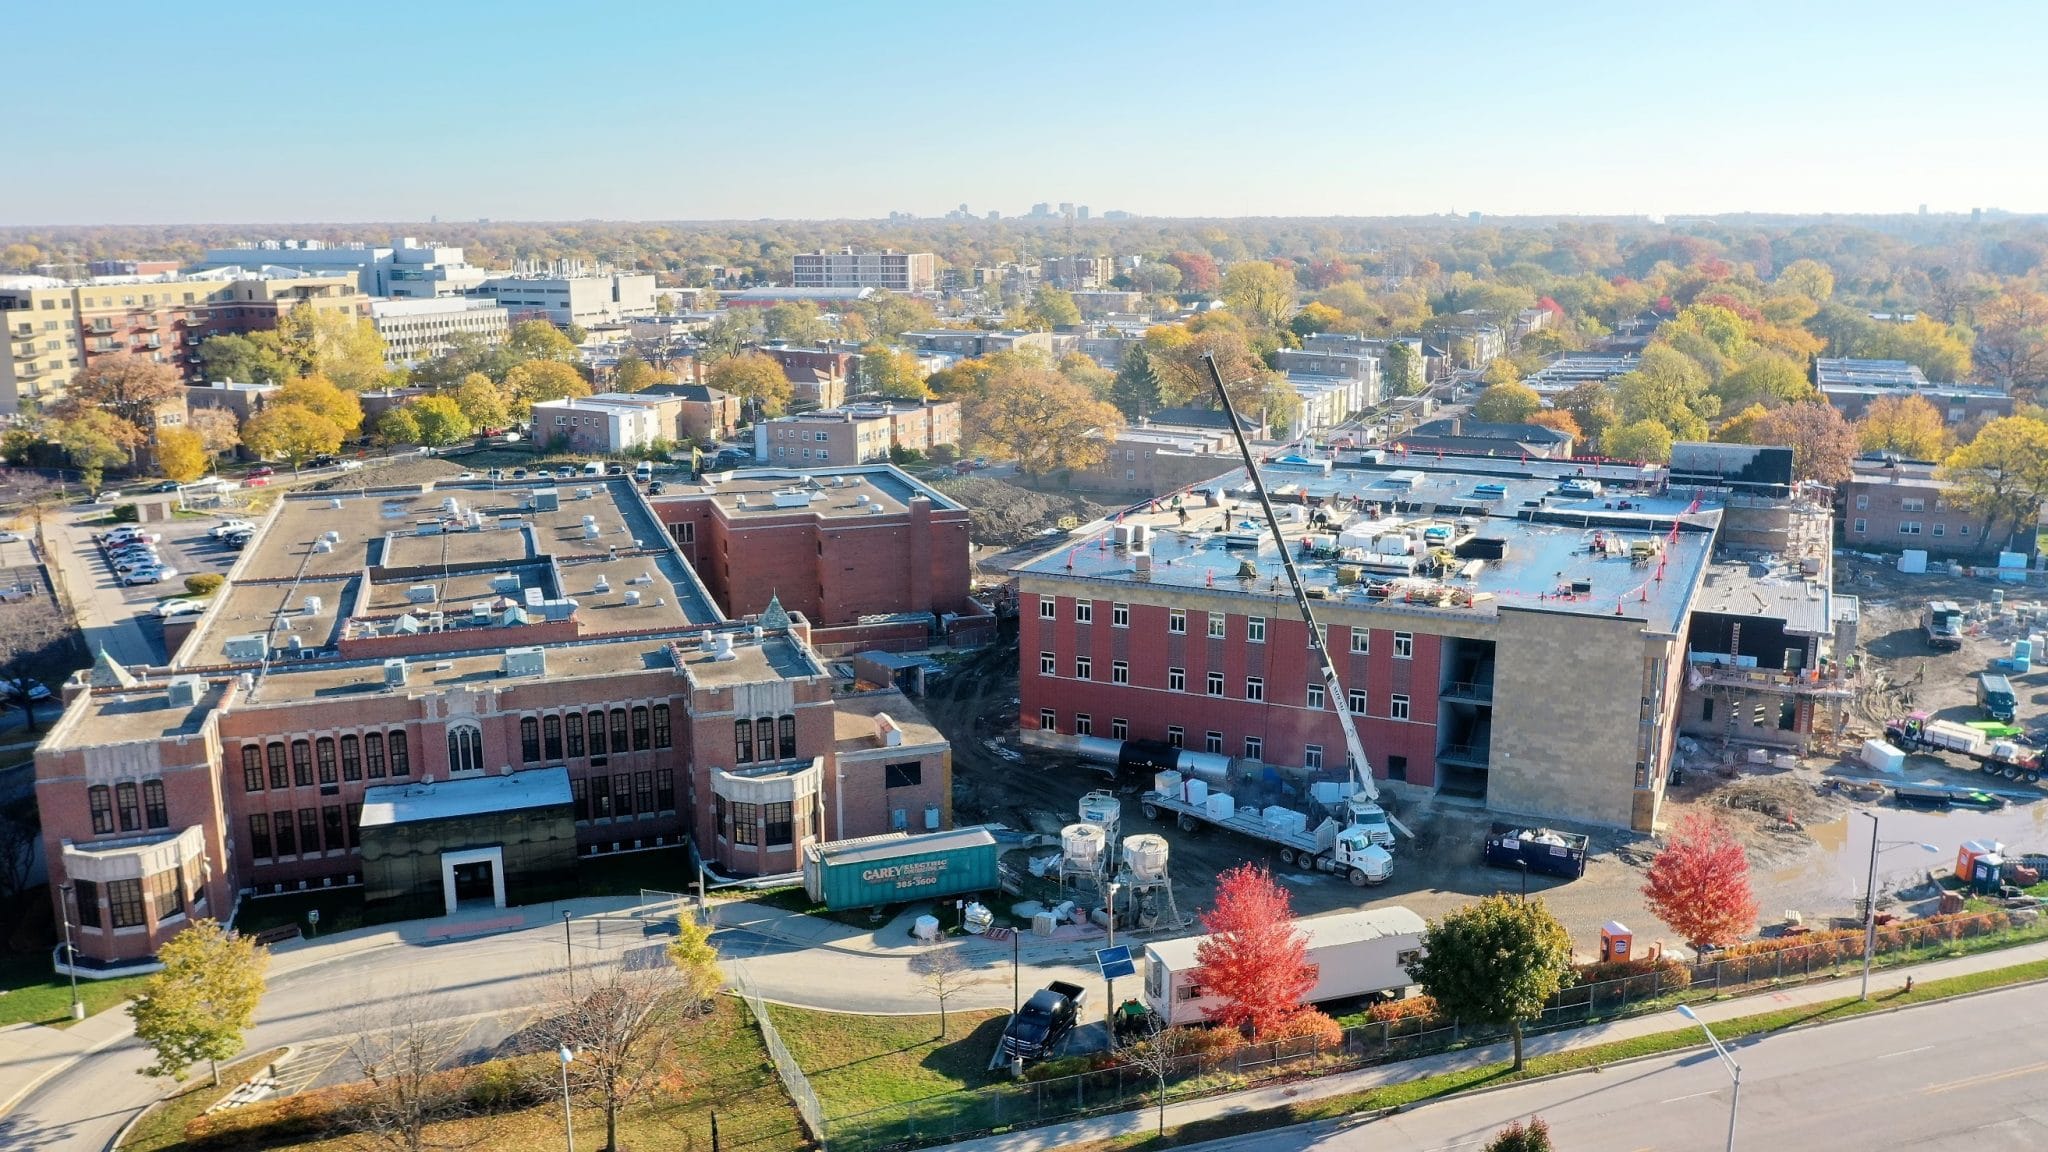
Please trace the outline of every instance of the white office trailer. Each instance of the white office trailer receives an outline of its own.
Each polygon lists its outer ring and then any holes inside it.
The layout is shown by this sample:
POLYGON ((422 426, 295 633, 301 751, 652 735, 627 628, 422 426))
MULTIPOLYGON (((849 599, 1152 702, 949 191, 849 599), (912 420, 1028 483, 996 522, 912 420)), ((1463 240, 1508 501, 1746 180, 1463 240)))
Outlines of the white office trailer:
MULTIPOLYGON (((1307 937, 1307 960, 1318 967, 1317 981, 1306 1000, 1317 1003, 1367 996, 1401 999, 1415 983, 1405 966, 1420 956, 1426 923, 1421 916, 1404 907, 1398 906, 1306 918, 1296 922, 1307 937)), ((1145 1002, 1149 1010, 1171 1026, 1205 1023, 1208 1010, 1222 1007, 1222 998, 1207 994, 1196 978, 1198 949, 1206 935, 1150 943, 1145 949, 1145 1002)))

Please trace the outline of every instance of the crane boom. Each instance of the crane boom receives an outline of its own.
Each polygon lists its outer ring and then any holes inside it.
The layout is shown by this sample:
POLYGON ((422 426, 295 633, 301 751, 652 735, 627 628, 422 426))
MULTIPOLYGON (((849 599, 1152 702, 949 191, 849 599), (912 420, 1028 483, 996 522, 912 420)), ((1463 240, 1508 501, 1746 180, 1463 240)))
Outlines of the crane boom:
POLYGON ((1231 400, 1213 355, 1203 356, 1223 410, 1226 414, 1288 579, 1309 636, 1309 644, 1319 664, 1330 705, 1337 710, 1346 745, 1348 769, 1354 791, 1375 804, 1380 798, 1361 742, 1347 714, 1348 701, 1335 666, 1327 650, 1325 639, 1316 621, 1306 591, 1279 524, 1240 419, 1231 400))

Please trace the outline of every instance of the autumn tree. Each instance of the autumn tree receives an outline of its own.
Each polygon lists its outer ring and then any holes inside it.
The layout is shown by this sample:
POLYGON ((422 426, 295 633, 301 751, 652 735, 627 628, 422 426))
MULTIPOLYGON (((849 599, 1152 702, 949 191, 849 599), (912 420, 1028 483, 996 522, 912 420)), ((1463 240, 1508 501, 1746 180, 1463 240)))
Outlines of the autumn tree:
POLYGON ((1540 1015, 1548 999, 1570 983, 1574 974, 1571 937, 1538 897, 1524 902, 1498 893, 1454 911, 1430 923, 1424 937, 1422 955, 1408 966, 1408 972, 1436 1002, 1440 1013, 1462 1023, 1508 1027, 1512 1034, 1514 1071, 1523 1070, 1523 1023, 1540 1015))
POLYGON ((1531 388, 1519 383, 1498 383, 1484 389, 1475 400, 1472 410, 1473 416, 1484 422, 1510 424, 1525 423, 1542 408, 1541 397, 1531 388))
POLYGON ((429 395, 415 400, 406 405, 417 428, 417 443, 433 447, 444 447, 467 439, 474 433, 474 427, 462 410, 457 400, 445 395, 429 395))
POLYGON ((1303 1009, 1305 998, 1315 986, 1319 969, 1306 958, 1307 935, 1296 926, 1289 896, 1261 865, 1244 864, 1224 873, 1218 881, 1214 906, 1200 917, 1207 934, 1197 948, 1194 980, 1223 1003, 1204 1012, 1211 1021, 1229 1027, 1250 1026, 1255 1037, 1278 1028, 1303 1009))
POLYGON ((2048 381, 2048 295, 2018 284, 2008 286, 1977 310, 1978 332, 1973 356, 1976 366, 1992 379, 2006 386, 2037 386, 2048 381))
POLYGON ((166 477, 180 483, 189 483, 207 472, 209 457, 199 433, 187 427, 168 427, 159 430, 156 438, 155 451, 158 466, 166 477))
POLYGON ((1005 365, 965 400, 963 411, 964 430, 981 451, 998 458, 1015 460, 1023 471, 1032 475, 1093 467, 1105 460, 1121 421, 1115 408, 1052 369, 1025 363, 1005 365))
POLYGON ((761 322, 764 338, 770 342, 813 347, 831 336, 830 328, 815 305, 804 300, 773 305, 762 314, 761 322))
POLYGON ((57 440, 71 466, 81 470, 83 483, 89 491, 97 493, 107 469, 125 465, 144 442, 143 434, 132 424, 109 411, 91 409, 61 418, 53 425, 57 440))
POLYGON ((1989 537, 2001 524, 2018 530, 2034 522, 2044 501, 2048 499, 2048 422, 2024 416, 2001 417, 1986 424, 1970 442, 1951 453, 1940 471, 1953 485, 1947 498, 1982 518, 1982 537, 1989 537))
POLYGON ((325 417, 341 429, 344 439, 355 436, 360 430, 364 417, 362 405, 356 392, 340 387, 326 377, 318 374, 294 378, 280 387, 270 400, 272 404, 300 405, 325 417))
POLYGON ((386 346, 370 319, 336 311, 315 309, 309 302, 300 302, 281 317, 274 333, 258 333, 252 339, 273 338, 285 370, 295 376, 323 376, 341 388, 359 392, 380 387, 392 374, 385 361, 386 346))
POLYGON ((1834 486, 1850 478, 1859 447, 1857 432, 1832 405, 1817 401, 1786 406, 1773 411, 1757 424, 1754 443, 1790 446, 1793 450, 1795 476, 1799 479, 1834 486))
POLYGON ((326 416, 300 404, 272 404, 249 419, 243 429, 243 443, 261 459, 283 459, 296 471, 307 459, 337 452, 345 438, 342 429, 326 416))
POLYGON ((1620 423, 1629 424, 1650 420, 1667 428, 1674 440, 1701 440, 1708 435, 1707 419, 1719 413, 1719 399, 1712 394, 1708 375, 1694 360, 1673 348, 1654 343, 1644 350, 1635 369, 1615 379, 1614 392, 1620 423))
POLYGON ((897 399, 922 400, 930 396, 923 369, 914 355, 876 340, 863 345, 860 355, 860 375, 868 390, 874 394, 897 399))
POLYGON ((1756 927, 1758 907, 1752 891, 1746 854, 1725 822, 1706 812, 1693 812, 1680 819, 1649 867, 1642 891, 1651 912, 1683 939, 1696 953, 1706 946, 1731 944, 1756 927))
POLYGON ((1285 325, 1293 310, 1297 289, 1293 273, 1268 261, 1254 260, 1233 264, 1221 279, 1221 297, 1231 309, 1246 318, 1247 322, 1268 329, 1279 329, 1285 325))
POLYGON ((1612 392, 1603 382, 1589 381, 1575 386, 1554 397, 1552 403, 1556 409, 1569 413, 1584 432, 1589 442, 1600 442, 1608 429, 1622 422, 1612 392))
POLYGON ((558 360, 536 359, 517 365, 507 373, 504 383, 511 410, 522 418, 528 414, 534 404, 567 398, 581 398, 591 395, 590 383, 572 365, 558 360))
POLYGON ((1780 270, 1776 278, 1777 285, 1798 293, 1818 304, 1825 303, 1832 296, 1835 286, 1834 272, 1826 264, 1810 259, 1801 259, 1788 264, 1780 270))
POLYGON ((1750 444, 1763 443, 1757 438, 1764 424, 1771 412, 1760 403, 1753 403, 1728 419, 1715 431, 1714 438, 1720 442, 1750 444))
POLYGON ((667 374, 656 368, 636 352, 629 349, 620 356, 614 370, 612 385, 617 392, 631 393, 642 391, 669 378, 667 374))
POLYGON ((512 401, 506 390, 482 373, 473 373, 464 377, 453 393, 454 402, 464 418, 476 428, 501 428, 512 421, 512 401))
POLYGON ((249 937, 228 933, 213 919, 199 918, 161 947, 157 957, 162 969, 150 977, 129 1009, 137 1038, 156 1054, 142 1075, 179 1079, 194 1064, 204 1059, 211 1066, 213 1085, 219 1085, 218 1062, 237 1054, 263 992, 269 952, 249 937))
MULTIPOLYGON (((659 1084, 671 1052, 692 1036, 703 1014, 703 997, 691 997, 677 968, 666 966, 630 967, 624 964, 600 964, 557 976, 550 984, 550 1002, 534 1031, 546 1049, 568 1048, 573 1057, 567 1069, 570 1093, 589 1106, 603 1110, 606 1119, 605 1150, 616 1152, 618 1113, 659 1084)), ((562 1066, 552 1061, 534 1068, 538 1087, 558 1093, 562 1066)))
POLYGON ((1724 410, 1739 408, 1759 401, 1767 407, 1804 400, 1814 395, 1813 386, 1800 366, 1788 357, 1760 349, 1751 349, 1714 388, 1724 410))
POLYGON ((1943 323, 1924 316, 1907 323, 1877 324, 1858 354, 1869 358, 1905 360, 1919 367, 1930 381, 1951 382, 1969 379, 1972 367, 1972 334, 1967 327, 1943 323))
POLYGON ((188 413, 187 426, 198 434, 205 450, 211 458, 216 458, 240 445, 240 421, 231 409, 211 407, 194 408, 188 413))
POLYGON ((156 427, 156 414, 160 406, 183 396, 183 382, 175 367, 135 355, 124 353, 93 358, 73 378, 57 408, 60 415, 73 415, 90 410, 103 411, 121 420, 145 436, 156 427))
POLYGON ((1600 454, 1611 458, 1648 463, 1669 462, 1674 441, 1671 430, 1655 420, 1644 419, 1607 429, 1600 438, 1600 454))
POLYGON ((1021 319, 1024 324, 1035 329, 1045 330, 1077 325, 1081 322, 1081 314, 1073 298, 1069 293, 1049 285, 1042 285, 1035 290, 1031 301, 1024 309, 1021 319))
POLYGON ((1205 295, 1214 293, 1221 282, 1215 260, 1205 252, 1191 251, 1177 251, 1164 258, 1164 263, 1173 267, 1181 274, 1179 290, 1184 292, 1205 295))
POLYGON ((748 352, 721 360, 710 368, 706 378, 706 384, 737 396, 765 417, 780 416, 793 396, 793 387, 778 361, 760 352, 748 352))
POLYGON ((1860 445, 1865 451, 1894 453, 1906 459, 1922 461, 1939 461, 1946 451, 1949 435, 1942 413, 1929 401, 1917 394, 1903 397, 1880 397, 1871 403, 1856 426, 1860 445))
POLYGON ((469 1111, 465 1082, 439 1071, 446 1054, 445 1033, 432 1003, 416 991, 408 990, 357 1016, 346 1051, 362 1075, 362 1085, 343 1099, 348 1127, 367 1138, 367 1142, 394 1152, 424 1152, 426 1148, 443 1146, 428 1137, 431 1127, 461 1117, 469 1111))
POLYGON ((1270 428, 1283 422, 1298 405, 1298 399, 1278 374, 1271 371, 1254 351, 1241 322, 1232 317, 1200 327, 1157 326, 1147 331, 1143 347, 1159 384, 1160 401, 1166 405, 1219 408, 1206 358, 1213 356, 1233 405, 1248 423, 1264 421, 1270 428))
POLYGON ((575 362, 580 356, 575 342, 547 319, 532 319, 514 324, 508 332, 504 345, 505 350, 519 362, 552 361, 568 364, 575 362))

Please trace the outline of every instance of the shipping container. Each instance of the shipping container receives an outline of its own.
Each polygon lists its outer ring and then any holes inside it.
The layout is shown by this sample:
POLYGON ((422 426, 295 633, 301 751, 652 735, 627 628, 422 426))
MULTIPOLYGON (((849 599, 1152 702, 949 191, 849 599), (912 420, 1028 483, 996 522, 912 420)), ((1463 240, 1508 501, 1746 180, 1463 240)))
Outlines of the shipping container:
POLYGON ((998 846, 992 834, 979 827, 925 835, 814 846, 806 849, 803 871, 805 889, 810 898, 833 910, 865 908, 995 890, 998 886, 998 846))

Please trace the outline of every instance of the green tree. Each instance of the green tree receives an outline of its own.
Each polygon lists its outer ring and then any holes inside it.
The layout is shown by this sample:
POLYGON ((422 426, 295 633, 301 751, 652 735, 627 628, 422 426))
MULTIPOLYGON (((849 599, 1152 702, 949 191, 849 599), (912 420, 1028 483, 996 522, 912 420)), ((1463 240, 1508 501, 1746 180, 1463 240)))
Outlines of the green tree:
POLYGON ((552 361, 571 364, 580 358, 576 343, 549 321, 535 318, 512 325, 505 342, 505 348, 517 362, 552 361))
POLYGON ((762 329, 766 341, 807 347, 817 345, 830 337, 831 330, 816 306, 808 302, 799 301, 773 305, 762 314, 762 329))
POLYGON ((1632 424, 1647 420, 1664 425, 1676 440, 1704 440, 1708 431, 1706 419, 1719 412, 1719 400, 1711 392, 1706 372, 1682 352, 1654 343, 1644 351, 1635 370, 1614 380, 1614 391, 1621 421, 1632 424))
POLYGON ((860 355, 860 372, 862 380, 870 391, 891 398, 921 400, 931 395, 922 369, 915 355, 894 348, 876 339, 863 346, 860 355))
POLYGON ((303 405, 274 403, 250 418, 243 428, 243 443, 260 458, 285 460, 295 471, 312 457, 337 452, 345 438, 342 429, 328 417, 303 405))
POLYGON ((410 373, 411 382, 432 388, 452 386, 472 374, 481 374, 495 381, 502 381, 513 367, 522 361, 505 343, 493 343, 479 333, 457 332, 447 336, 447 350, 438 356, 414 366, 410 373))
POLYGON ((523 419, 536 403, 567 398, 579 398, 591 395, 590 383, 570 364, 554 360, 532 360, 515 366, 506 376, 504 383, 512 411, 523 419))
POLYGON ((227 933, 213 920, 200 917, 162 946, 157 958, 163 969, 150 977, 129 1010, 138 1040, 155 1052, 155 1060, 142 1071, 143 1075, 179 1079, 195 1063, 205 1059, 212 1068, 212 1083, 219 1085, 218 1063, 241 1050, 243 1033, 250 1025, 263 992, 269 953, 251 938, 227 933))
POLYGON ((1145 419, 1160 407, 1160 391, 1159 382, 1143 344, 1130 347, 1126 353, 1110 389, 1109 399, 1128 421, 1145 419))
POLYGON ((292 379, 281 386, 271 399, 272 404, 296 404, 321 414, 340 428, 345 439, 359 433, 364 417, 363 409, 358 395, 353 391, 341 388, 324 376, 312 375, 292 379))
POLYGON ((1814 390, 1802 368, 1788 357, 1760 349, 1751 349, 1741 358, 1737 367, 1722 378, 1714 389, 1723 410, 1742 408, 1753 402, 1763 402, 1767 407, 1800 401, 1814 395, 1814 390))
POLYGON ((1832 269, 1825 264, 1811 259, 1800 259, 1789 264, 1779 271, 1776 281, 1777 285, 1799 293, 1817 304, 1825 304, 1834 293, 1835 277, 1832 269))
POLYGON ((724 982, 716 949, 711 942, 709 929, 688 911, 684 910, 677 913, 677 933, 664 952, 682 979, 682 995, 686 1001, 703 999, 717 994, 724 982))
POLYGON ((1945 325, 1924 316, 1909 323, 1878 324, 1860 354, 1875 358, 1904 360, 1919 367, 1930 381, 1947 382, 1968 380, 1972 367, 1972 332, 1962 325, 1945 325))
POLYGON ((106 470, 126 464, 143 442, 142 436, 133 425, 110 412, 99 410, 86 410, 57 421, 55 427, 56 437, 70 465, 81 470, 85 487, 94 494, 99 490, 106 470))
POLYGON ((761 335, 749 309, 733 309, 713 319, 698 337, 699 358, 709 365, 739 355, 761 335))
POLYGON ((1402 395, 1418 393, 1426 386, 1423 361, 1407 344, 1394 340, 1386 346, 1381 356, 1382 377, 1391 393, 1402 395))
POLYGON ((1421 956, 1407 967, 1410 974, 1436 1002, 1440 1013, 1462 1023, 1509 1027, 1512 1034, 1515 1072, 1523 1069, 1523 1022, 1538 1017, 1548 999, 1570 983, 1574 973, 1571 936, 1538 898, 1522 902, 1496 894, 1452 912, 1428 925, 1421 956))
POLYGON ((375 427, 376 440, 385 445, 416 445, 422 442, 419 424, 411 410, 406 405, 386 409, 378 418, 375 427))
POLYGON ((1984 538, 2002 525, 2017 529, 2033 523, 2048 495, 2048 421, 2022 416, 2001 417, 1986 424, 1969 443, 1952 451, 1941 471, 1953 486, 1946 498, 1981 517, 1984 538))
POLYGON ((282 355, 274 338, 263 340, 239 334, 222 334, 206 338, 200 345, 198 353, 204 378, 210 382, 231 381, 258 383, 275 383, 289 375, 282 355))
POLYGON ((1618 459, 1658 463, 1669 461, 1674 440, 1671 429, 1654 420, 1642 419, 1606 429, 1600 440, 1602 455, 1618 459))
POLYGON ((793 387, 779 363, 769 356, 755 351, 722 360, 712 366, 705 379, 708 384, 739 397, 763 415, 769 417, 781 415, 793 396, 793 387))
POLYGON ((1473 405, 1473 415, 1479 420, 1492 423, 1526 423, 1542 406, 1541 397, 1532 389, 1519 383, 1499 383, 1486 388, 1480 393, 1473 405))
POLYGON ((464 378, 454 391, 453 398, 463 417, 476 429, 501 428, 512 421, 511 400, 504 389, 482 373, 472 373, 464 378))
POLYGON ((1147 261, 1128 274, 1131 287, 1150 295, 1170 295, 1182 287, 1183 277, 1181 270, 1173 265, 1162 261, 1147 261))
POLYGON ((1048 285, 1042 285, 1035 290, 1031 303, 1024 310, 1022 319, 1025 325, 1038 329, 1053 329, 1080 324, 1082 318, 1078 307, 1069 293, 1048 285))
POLYGON ((198 432, 189 428, 167 427, 159 430, 156 437, 155 450, 158 466, 166 477, 180 483, 188 483, 205 474, 209 463, 209 456, 198 432))
POLYGON ((418 429, 418 444, 434 447, 444 447, 467 439, 473 435, 474 427, 462 411, 456 399, 443 395, 428 395, 406 404, 418 429))
POLYGON ((1222 298, 1231 309, 1246 318, 1247 322, 1268 329, 1278 329, 1285 325, 1293 310, 1297 289, 1293 273, 1266 261, 1254 260, 1233 264, 1222 278, 1222 298))
POLYGON ((1298 336, 1306 336, 1331 330, 1344 322, 1345 316, 1333 307, 1318 301, 1312 301, 1295 314, 1288 322, 1288 328, 1298 336))
POLYGON ((1589 441, 1598 442, 1610 427, 1620 423, 1620 414, 1612 391, 1604 382, 1590 381, 1574 386, 1555 398, 1554 406, 1571 414, 1589 441))

